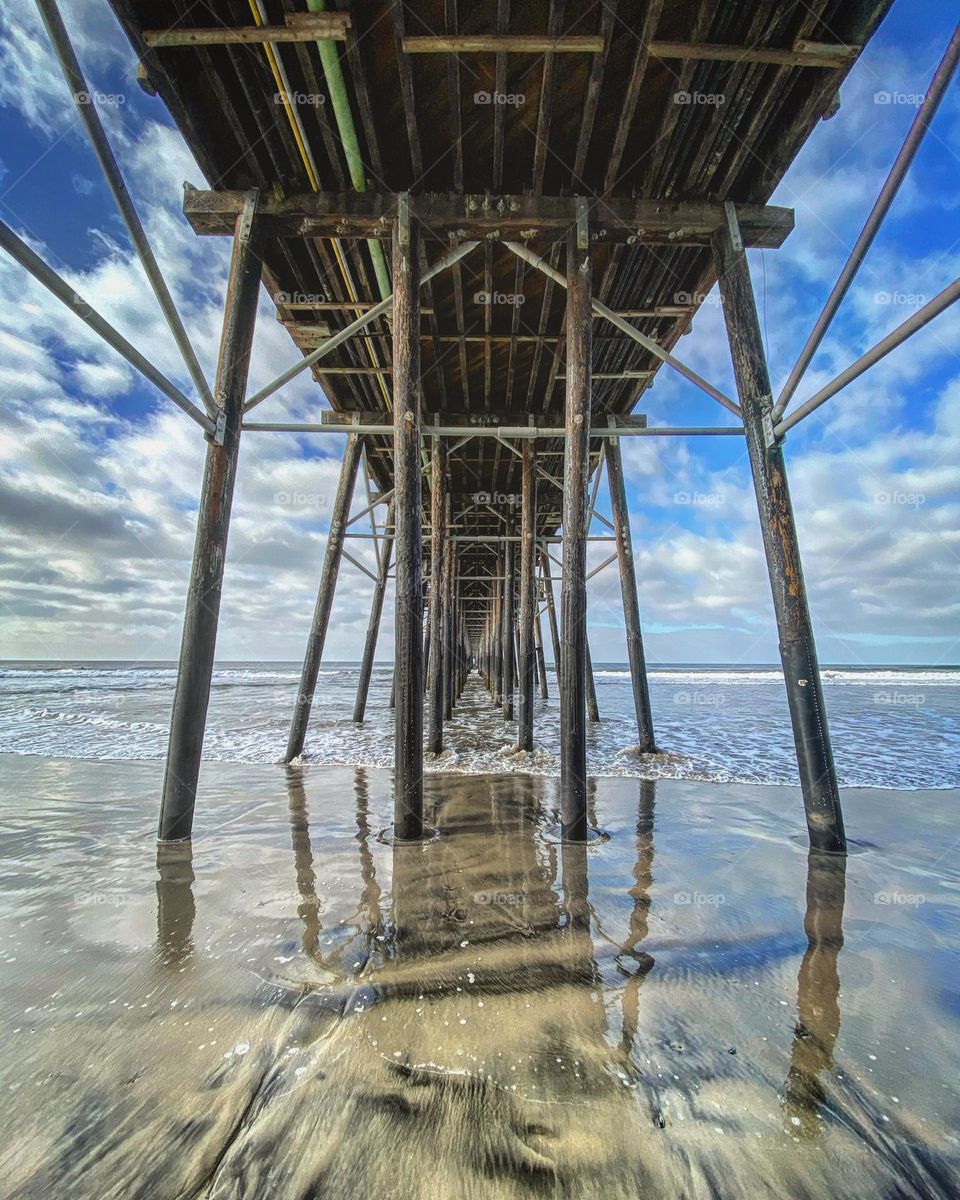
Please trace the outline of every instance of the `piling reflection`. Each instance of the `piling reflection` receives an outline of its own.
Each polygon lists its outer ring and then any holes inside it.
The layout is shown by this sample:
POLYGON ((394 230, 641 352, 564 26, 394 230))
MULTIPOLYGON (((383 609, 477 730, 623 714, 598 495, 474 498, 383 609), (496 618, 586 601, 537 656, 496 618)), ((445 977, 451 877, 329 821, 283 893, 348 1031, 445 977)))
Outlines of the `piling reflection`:
POLYGON ((833 1068, 833 1054, 841 1023, 838 957, 843 945, 843 919, 847 856, 811 852, 808 857, 804 928, 809 941, 799 969, 796 1027, 792 1046, 790 1067, 785 1088, 785 1111, 791 1125, 808 1138, 817 1137, 823 1127, 821 1118, 825 1097, 821 1074, 833 1068))
POLYGON ((302 942, 303 952, 311 959, 317 959, 321 928, 309 824, 309 815, 302 771, 295 767, 288 767, 285 771, 292 845, 294 857, 297 889, 300 899, 297 911, 303 925, 302 942))
POLYGON ((157 849, 156 863, 158 875, 156 883, 157 907, 157 951, 160 962, 168 967, 180 967, 190 959, 193 953, 193 927, 196 911, 193 889, 195 878, 192 863, 192 843, 188 841, 160 844, 157 849))

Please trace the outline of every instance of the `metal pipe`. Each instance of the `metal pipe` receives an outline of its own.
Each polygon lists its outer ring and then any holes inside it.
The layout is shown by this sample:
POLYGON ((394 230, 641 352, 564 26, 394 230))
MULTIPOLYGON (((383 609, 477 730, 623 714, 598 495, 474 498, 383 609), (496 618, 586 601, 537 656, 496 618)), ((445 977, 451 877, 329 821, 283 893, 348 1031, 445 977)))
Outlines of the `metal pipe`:
MULTIPOLYGON (((367 192, 367 180, 340 60, 340 51, 332 40, 318 39, 316 43, 321 61, 341 144, 343 148, 351 181, 355 190, 360 193, 367 192)), ((380 292, 383 299, 389 297, 392 290, 383 248, 379 240, 371 238, 366 241, 371 254, 380 292)), ((326 11, 326 0, 307 0, 307 11, 317 13, 326 11)))
POLYGON ((782 435, 901 344, 960 298, 960 277, 951 284, 842 372, 832 381, 777 424, 774 431, 778 436, 782 435))
POLYGON ((884 220, 914 159, 960 60, 960 24, 958 24, 905 139, 862 230, 774 406, 772 416, 776 425, 786 409, 856 275, 884 220))
POLYGON ((215 423, 154 366, 129 342, 79 295, 21 239, 12 230, 7 224, 0 219, 0 247, 24 268, 106 342, 212 436, 216 431, 215 423))
MULTIPOLYGON (((662 361, 672 367, 736 415, 741 416, 740 406, 683 363, 627 322, 599 300, 593 299, 591 303, 592 311, 603 316, 622 332, 662 361)), ((534 266, 562 287, 567 288, 567 282, 564 276, 539 256, 520 243, 505 241, 505 245, 519 257, 534 266)))
MULTIPOLYGON (((281 388, 292 379, 348 340, 361 329, 374 320, 390 311, 393 305, 392 293, 384 299, 277 377, 244 403, 245 414, 281 388)), ((421 275, 420 286, 428 281, 461 259, 480 243, 474 241, 462 243, 421 275)))
POLYGON ((212 394, 171 295, 164 280, 98 114, 97 109, 59 11, 56 0, 36 0, 39 11, 56 54, 64 77, 107 182, 126 225, 142 266, 207 412, 215 418, 216 410, 212 394))

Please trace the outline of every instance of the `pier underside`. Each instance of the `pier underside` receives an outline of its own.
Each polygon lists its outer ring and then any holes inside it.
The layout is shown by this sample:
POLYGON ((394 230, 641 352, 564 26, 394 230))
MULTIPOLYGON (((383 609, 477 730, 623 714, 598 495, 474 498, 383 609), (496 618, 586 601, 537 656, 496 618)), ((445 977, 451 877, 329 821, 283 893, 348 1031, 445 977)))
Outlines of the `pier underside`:
POLYGON ((198 235, 234 238, 234 261, 209 438, 208 458, 160 829, 162 841, 190 836, 237 446, 258 431, 349 435, 286 758, 293 761, 309 744, 309 716, 346 540, 358 534, 350 504, 359 465, 367 472, 378 569, 355 719, 362 720, 385 588, 396 584, 396 836, 413 839, 423 834, 422 757, 443 748, 443 729, 471 668, 478 670, 525 751, 534 747, 533 696, 547 688, 544 647, 554 649, 560 690, 563 826, 569 841, 587 838, 585 727, 597 714, 586 633, 587 540, 603 540, 620 571, 640 749, 658 752, 648 692, 620 441, 624 436, 745 437, 757 495, 811 840, 820 849, 843 850, 843 824, 782 451, 745 251, 780 246, 793 227, 793 213, 766 203, 808 135, 835 106, 839 87, 890 0, 620 2, 573 9, 561 1, 337 4, 283 0, 201 4, 177 0, 110 0, 141 61, 141 84, 162 97, 206 177, 185 191, 184 213, 198 235), (730 397, 684 364, 681 337, 718 277, 738 388, 730 397), (247 395, 246 366, 260 277, 302 358, 273 384, 247 395), (642 398, 661 370, 677 370, 715 401, 716 423, 697 429, 647 429, 642 398), (318 382, 315 418, 299 426, 272 419, 270 399, 302 368, 318 382), (608 473, 613 520, 594 514, 593 496, 602 470, 608 473))

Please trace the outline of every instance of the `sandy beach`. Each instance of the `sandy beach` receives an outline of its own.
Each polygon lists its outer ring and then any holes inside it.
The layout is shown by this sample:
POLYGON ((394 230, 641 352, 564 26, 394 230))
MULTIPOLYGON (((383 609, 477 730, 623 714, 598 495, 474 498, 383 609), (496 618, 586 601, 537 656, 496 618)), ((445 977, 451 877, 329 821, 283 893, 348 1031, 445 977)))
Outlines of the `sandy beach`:
POLYGON ((426 807, 438 835, 423 846, 392 846, 382 834, 390 820, 390 774, 366 769, 205 764, 193 854, 170 849, 157 867, 154 828, 159 763, 102 763, 4 756, 3 1039, 0 1061, 7 1130, 0 1171, 3 1196, 191 1197, 316 1196, 470 1197, 563 1196, 955 1196, 960 1179, 956 975, 960 879, 951 850, 957 792, 848 789, 845 808, 857 841, 848 860, 808 858, 796 789, 669 780, 597 779, 590 822, 605 835, 588 848, 556 844, 556 781, 528 776, 430 776, 426 807))

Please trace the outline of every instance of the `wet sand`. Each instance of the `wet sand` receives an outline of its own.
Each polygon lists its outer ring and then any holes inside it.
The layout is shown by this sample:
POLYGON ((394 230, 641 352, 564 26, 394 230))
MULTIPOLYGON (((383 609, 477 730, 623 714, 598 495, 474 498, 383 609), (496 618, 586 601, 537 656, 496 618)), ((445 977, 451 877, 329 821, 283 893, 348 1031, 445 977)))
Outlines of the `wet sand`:
POLYGON ((567 1197, 952 1197, 960 1190, 957 958, 960 945, 960 880, 955 851, 956 792, 846 791, 847 826, 862 843, 844 863, 806 855, 800 800, 794 788, 617 779, 597 780, 590 819, 609 837, 586 848, 555 844, 555 781, 525 776, 429 776, 426 801, 439 836, 422 846, 391 846, 378 835, 390 822, 390 775, 364 769, 205 765, 193 852, 166 851, 158 867, 153 838, 160 765, 1 758, 3 810, 0 1085, 5 1095, 0 1195, 14 1197, 319 1197, 448 1198, 567 1197))

